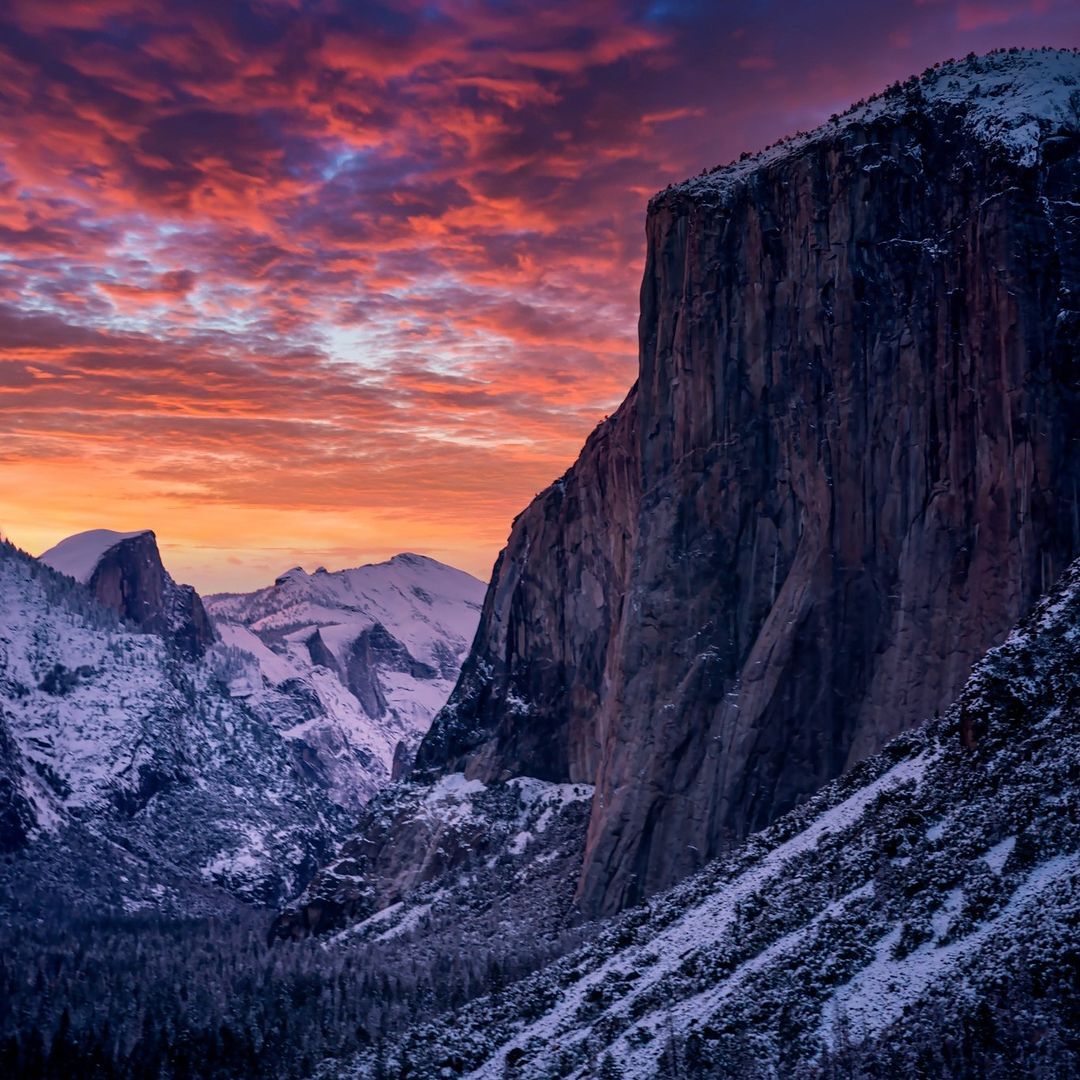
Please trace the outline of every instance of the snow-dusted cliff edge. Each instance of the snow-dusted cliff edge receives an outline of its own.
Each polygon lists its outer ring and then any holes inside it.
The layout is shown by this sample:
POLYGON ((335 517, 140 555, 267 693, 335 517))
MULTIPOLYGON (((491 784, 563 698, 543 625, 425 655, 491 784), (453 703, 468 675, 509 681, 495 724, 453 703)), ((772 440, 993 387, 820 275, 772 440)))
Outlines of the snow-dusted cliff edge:
MULTIPOLYGON (((519 777, 594 787, 576 899, 579 914, 608 915, 676 881, 770 822, 897 733, 949 707, 977 659, 1007 633, 1080 548, 1080 393, 1075 366, 1080 347, 1080 54, 1049 50, 1009 52, 942 65, 810 133, 660 193, 650 204, 641 304, 639 380, 620 409, 589 438, 575 466, 517 517, 487 593, 475 644, 453 694, 420 746, 411 785, 435 785, 452 773, 495 787, 519 777)), ((284 914, 281 932, 335 927, 399 900, 430 873, 436 840, 410 824, 411 786, 398 817, 393 788, 362 819, 346 851, 284 914)), ((438 853, 447 880, 470 872, 479 852, 462 843, 438 853)))

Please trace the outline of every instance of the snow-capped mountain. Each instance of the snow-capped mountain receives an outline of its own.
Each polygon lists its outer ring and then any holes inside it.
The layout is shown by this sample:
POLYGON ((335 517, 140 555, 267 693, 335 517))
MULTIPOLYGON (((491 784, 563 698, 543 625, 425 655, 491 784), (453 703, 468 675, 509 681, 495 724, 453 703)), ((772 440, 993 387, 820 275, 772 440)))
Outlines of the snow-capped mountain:
POLYGON ((188 910, 203 903, 220 904, 229 896, 264 902, 288 895, 303 882, 340 833, 348 815, 305 770, 302 745, 283 737, 241 701, 231 699, 224 687, 225 659, 214 648, 198 663, 189 659, 165 635, 143 631, 122 620, 87 587, 4 543, 0 548, 0 773, 3 777, 2 837, 8 857, 0 874, 11 897, 25 889, 61 892, 69 902, 94 907, 161 907, 188 910))
MULTIPOLYGON (((1007 1063, 1000 1075, 1064 1075, 1034 1070, 1033 1063, 1062 1061, 1058 1040, 1075 1003, 1075 928, 1080 917, 1080 826, 1076 813, 1080 767, 1080 561, 1023 624, 978 664, 959 699, 943 717, 898 739, 795 810, 676 888, 617 919, 590 943, 523 981, 409 1033, 380 1065, 390 1073, 405 1059, 417 1074, 483 1077, 730 1077, 926 1075, 987 1075, 988 1062, 1007 1063)), ((363 1058, 352 1075, 369 1075, 374 1059, 363 1058)))
POLYGON ((7 543, 0 550, 0 845, 11 857, 1 876, 11 899, 23 888, 55 889, 92 907, 158 907, 184 911, 237 899, 267 903, 293 896, 343 837, 352 812, 390 778, 395 752, 414 743, 449 692, 477 617, 480 582, 420 556, 400 556, 381 566, 331 574, 290 571, 271 588, 246 596, 219 597, 221 641, 193 588, 176 585, 162 564, 153 533, 98 530, 67 539, 36 561, 7 543))
POLYGON ((125 532, 103 529, 96 529, 69 536, 40 555, 39 559, 59 572, 83 584, 88 584, 96 572, 103 557, 109 552, 126 541, 152 534, 152 530, 138 530, 125 532))
POLYGON ((463 658, 473 640, 485 586, 470 575, 426 557, 405 553, 382 563, 337 572, 289 570, 271 586, 248 594, 218 594, 205 601, 219 636, 236 665, 231 689, 289 738, 302 739, 326 776, 334 798, 346 806, 359 807, 404 765, 453 688, 463 658))
POLYGON ((215 638, 200 597, 191 585, 178 585, 164 567, 153 531, 145 530, 124 533, 98 529, 70 536, 38 557, 43 563, 86 586, 103 604, 140 629, 163 635, 189 659, 200 657, 215 638))

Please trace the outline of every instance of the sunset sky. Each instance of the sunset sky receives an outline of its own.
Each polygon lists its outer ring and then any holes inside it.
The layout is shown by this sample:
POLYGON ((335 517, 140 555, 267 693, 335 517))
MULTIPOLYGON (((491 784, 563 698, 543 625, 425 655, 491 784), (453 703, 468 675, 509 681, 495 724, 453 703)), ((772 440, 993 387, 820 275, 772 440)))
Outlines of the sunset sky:
POLYGON ((172 574, 207 591, 260 586, 293 564, 341 568, 413 549, 486 576, 516 512, 571 464, 584 437, 620 400, 636 374, 636 313, 646 199, 658 188, 823 119, 856 99, 945 58, 1005 45, 1080 45, 1076 0, 757 3, 625 3, 597 0, 560 4, 184 0, 4 0, 0 27, 0 531, 34 553, 83 528, 155 529, 172 574))

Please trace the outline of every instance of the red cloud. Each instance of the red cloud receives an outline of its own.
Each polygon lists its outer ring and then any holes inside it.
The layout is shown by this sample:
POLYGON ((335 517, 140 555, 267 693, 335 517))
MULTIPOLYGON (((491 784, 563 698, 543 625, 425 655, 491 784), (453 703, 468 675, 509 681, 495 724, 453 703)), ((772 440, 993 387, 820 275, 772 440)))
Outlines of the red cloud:
POLYGON ((196 276, 192 270, 176 270, 160 274, 153 285, 143 286, 117 281, 99 281, 96 286, 116 301, 120 306, 127 305, 143 306, 182 300, 195 286, 196 276))
POLYGON ((957 27, 962 31, 971 31, 1004 25, 1033 14, 1042 14, 1049 10, 1051 4, 1046 0, 1029 0, 1029 2, 960 2, 957 8, 957 27))
POLYGON ((203 583, 242 585, 227 561, 262 534, 280 537, 281 563, 304 561, 304 551, 338 551, 342 562, 420 546, 485 574, 516 510, 571 462, 583 438, 633 381, 644 200, 653 190, 825 117, 839 106, 948 55, 1042 36, 1070 45, 1079 37, 1065 7, 1002 0, 893 7, 844 1, 746 8, 735 28, 720 5, 696 12, 602 0, 545 6, 393 0, 384 5, 135 0, 11 0, 0 14, 0 395, 5 415, 0 517, 15 539, 39 548, 75 528, 124 527, 132 505, 175 542, 177 563, 203 583))

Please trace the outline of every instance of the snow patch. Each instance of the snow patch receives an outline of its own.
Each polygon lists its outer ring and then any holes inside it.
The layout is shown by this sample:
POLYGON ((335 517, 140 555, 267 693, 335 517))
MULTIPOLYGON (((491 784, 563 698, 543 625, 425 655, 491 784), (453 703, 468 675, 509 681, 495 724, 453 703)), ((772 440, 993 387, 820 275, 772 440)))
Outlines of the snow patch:
POLYGON ((964 108, 964 127, 983 143, 999 147, 1024 166, 1037 162, 1041 139, 1063 127, 1075 127, 1080 106, 1080 54, 1074 51, 1025 49, 948 62, 920 77, 910 92, 922 96, 909 99, 907 88, 883 93, 875 99, 851 109, 809 133, 795 136, 729 165, 692 178, 674 187, 693 196, 724 195, 765 167, 785 159, 852 126, 903 115, 909 100, 964 108))
MULTIPOLYGON (((926 752, 895 765, 876 780, 815 819, 807 828, 780 845, 658 933, 649 943, 648 957, 637 957, 638 976, 631 991, 618 1001, 618 1012, 631 1008, 634 1000, 677 969, 687 954, 720 939, 734 922, 737 904, 760 890, 771 879, 784 874, 794 857, 815 847, 827 834, 847 828, 857 820, 883 791, 909 782, 919 783, 934 755, 926 752)), ((570 987, 551 1010, 522 1030, 471 1077, 500 1077, 501 1062, 510 1049, 523 1047, 532 1040, 550 1042, 566 1028, 575 1029, 575 1016, 584 1005, 591 991, 595 991, 628 961, 625 955, 617 954, 570 987)), ((647 1048, 640 1051, 643 1072, 628 1071, 627 1076, 651 1076, 647 1062, 653 1062, 654 1052, 647 1048)), ((678 1030, 684 1030, 695 1017, 681 1010, 673 1021, 678 1030)), ((622 1036, 618 1043, 624 1064, 631 1061, 633 1052, 622 1036)))
POLYGON ((994 873, 1000 874, 1009 855, 1015 846, 1016 842, 1016 836, 1010 836, 1000 842, 984 854, 984 859, 994 873))
MULTIPOLYGON (((892 947, 899 935, 899 930, 892 931, 879 945, 876 959, 835 995, 831 1015, 846 1017, 852 1034, 858 1039, 879 1031, 901 1015, 905 1006, 913 1004, 935 980, 941 978, 964 957, 974 952, 990 934, 1020 915, 1029 904, 1037 903, 1041 892, 1080 867, 1080 856, 1070 855, 1053 859, 1036 868, 1015 892, 1005 908, 965 937, 946 945, 927 942, 901 959, 893 958, 892 947)), ((822 1033, 831 1043, 833 1031, 827 1024, 822 1033)), ((954 893, 949 902, 958 905, 959 901, 954 893)))
POLYGON ((149 530, 139 530, 131 532, 117 532, 105 529, 96 529, 70 536, 40 555, 39 560, 55 570, 84 584, 88 582, 103 556, 122 541, 153 533, 149 530))

